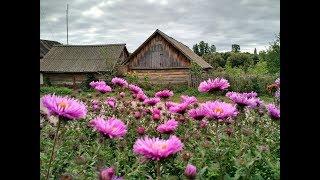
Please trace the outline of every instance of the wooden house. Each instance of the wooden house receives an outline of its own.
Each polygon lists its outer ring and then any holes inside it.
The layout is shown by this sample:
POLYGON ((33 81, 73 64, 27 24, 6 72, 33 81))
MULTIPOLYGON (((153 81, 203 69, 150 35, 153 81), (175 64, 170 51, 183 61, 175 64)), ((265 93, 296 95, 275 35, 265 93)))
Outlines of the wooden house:
POLYGON ((193 62, 200 66, 203 70, 208 71, 213 67, 209 64, 185 45, 157 29, 147 40, 134 51, 124 63, 129 73, 133 73, 140 78, 148 77, 151 83, 166 84, 170 83, 173 84, 186 84, 190 82, 190 72, 191 62, 193 62))

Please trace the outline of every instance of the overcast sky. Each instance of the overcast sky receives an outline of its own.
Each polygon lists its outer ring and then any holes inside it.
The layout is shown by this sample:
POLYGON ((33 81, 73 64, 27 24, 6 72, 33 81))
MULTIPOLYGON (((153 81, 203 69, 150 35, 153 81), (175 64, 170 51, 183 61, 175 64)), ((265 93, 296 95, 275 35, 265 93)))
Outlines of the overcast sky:
POLYGON ((58 41, 64 44, 66 43, 66 4, 69 3, 69 44, 97 44, 120 43, 126 43, 129 52, 133 52, 142 43, 157 29, 159 29, 170 36, 190 47, 202 40, 216 46, 218 52, 231 51, 231 44, 239 44, 242 51, 252 52, 256 47, 258 51, 266 49, 270 42, 275 40, 275 34, 278 34, 280 30, 280 0, 40 0, 40 38, 58 41))

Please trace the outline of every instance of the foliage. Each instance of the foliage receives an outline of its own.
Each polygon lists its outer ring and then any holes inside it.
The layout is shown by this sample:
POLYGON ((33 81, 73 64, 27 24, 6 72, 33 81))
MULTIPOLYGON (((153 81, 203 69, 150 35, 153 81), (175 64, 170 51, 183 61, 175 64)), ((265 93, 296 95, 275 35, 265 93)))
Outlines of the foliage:
POLYGON ((202 68, 196 63, 192 61, 191 60, 191 64, 190 71, 191 75, 199 77, 203 77, 202 76, 204 72, 202 68))
POLYGON ((44 76, 44 85, 48 86, 52 86, 52 84, 49 78, 50 77, 44 76))
POLYGON ((209 44, 203 41, 200 41, 199 44, 197 44, 193 45, 193 50, 197 55, 202 56, 209 53, 213 53, 216 52, 216 48, 215 45, 212 44, 210 47, 209 44))
POLYGON ((232 44, 232 52, 240 52, 240 45, 236 44, 232 44))
POLYGON ((265 54, 264 60, 267 61, 268 68, 270 73, 276 73, 280 72, 280 33, 279 33, 275 41, 271 43, 268 49, 265 54))
POLYGON ((263 61, 259 61, 259 63, 258 61, 256 65, 255 63, 255 65, 248 68, 248 73, 251 74, 267 75, 269 73, 268 70, 267 62, 263 61))
POLYGON ((96 81, 97 80, 94 75, 94 74, 89 73, 85 75, 86 77, 86 79, 80 84, 80 88, 84 91, 86 91, 90 90, 90 86, 89 83, 93 81, 96 81))
POLYGON ((222 55, 219 53, 208 53, 203 56, 203 59, 207 62, 215 69, 219 67, 225 67, 226 63, 226 59, 224 59, 222 55))
POLYGON ((227 62, 229 62, 232 68, 236 67, 240 67, 245 71, 247 71, 248 67, 252 65, 253 65, 253 61, 249 53, 231 53, 227 60, 227 62))
POLYGON ((40 87, 40 93, 43 94, 54 94, 52 93, 59 95, 70 95, 73 91, 73 90, 66 87, 62 87, 48 86, 43 86, 45 87, 40 87))

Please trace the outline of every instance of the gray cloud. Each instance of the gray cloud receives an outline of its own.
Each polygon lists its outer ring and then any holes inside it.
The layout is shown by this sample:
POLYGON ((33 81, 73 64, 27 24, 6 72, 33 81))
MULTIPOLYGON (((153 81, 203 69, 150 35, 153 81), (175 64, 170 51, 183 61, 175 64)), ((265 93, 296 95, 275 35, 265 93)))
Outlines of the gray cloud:
POLYGON ((240 44, 242 51, 247 51, 252 52, 255 47, 258 51, 263 50, 268 46, 269 42, 275 40, 275 34, 279 33, 280 29, 280 0, 274 0, 178 0, 58 0, 54 1, 50 0, 41 0, 40 5, 41 16, 40 23, 40 37, 44 39, 49 39, 58 41, 62 43, 66 43, 66 24, 65 20, 66 4, 69 3, 69 44, 94 44, 117 43, 126 43, 129 51, 132 52, 143 42, 157 29, 158 29, 180 41, 190 47, 194 44, 202 40, 216 45, 218 51, 222 52, 230 50, 233 43, 240 44))

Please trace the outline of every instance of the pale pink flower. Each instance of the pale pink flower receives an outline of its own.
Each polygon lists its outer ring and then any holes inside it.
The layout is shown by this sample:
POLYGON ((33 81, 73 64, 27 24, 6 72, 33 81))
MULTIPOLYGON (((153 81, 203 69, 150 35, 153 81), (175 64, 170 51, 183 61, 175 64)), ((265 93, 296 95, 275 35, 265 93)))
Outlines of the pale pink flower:
POLYGON ((169 134, 175 131, 178 126, 178 122, 173 119, 171 119, 165 122, 166 123, 161 124, 157 127, 157 131, 161 133, 169 134))
POLYGON ((125 124, 120 120, 112 117, 105 120, 103 118, 99 117, 96 118, 90 121, 91 126, 103 135, 112 138, 120 138, 124 136, 127 132, 127 128, 125 124))
POLYGON ((186 177, 187 176, 189 178, 194 179, 196 177, 197 173, 197 168, 193 165, 192 164, 188 164, 186 168, 184 173, 186 177))
POLYGON ((173 92, 169 90, 163 90, 161 91, 160 91, 156 93, 155 92, 155 97, 157 97, 165 99, 170 97, 173 96, 173 92))
POLYGON ((117 85, 121 87, 125 87, 129 85, 128 84, 126 80, 122 78, 115 77, 110 81, 115 85, 117 85))
POLYGON ((217 78, 213 80, 211 79, 209 79, 206 81, 201 82, 198 88, 199 92, 209 92, 225 90, 226 89, 230 86, 227 80, 223 78, 217 78))
POLYGON ((104 84, 100 84, 96 86, 95 85, 95 90, 100 91, 98 92, 105 93, 113 91, 112 90, 110 86, 104 84))
POLYGON ((219 101, 215 101, 211 102, 207 102, 202 106, 205 108, 207 112, 207 116, 209 119, 220 120, 224 120, 230 117, 234 117, 236 116, 238 112, 237 113, 236 105, 234 105, 227 103, 219 101))
POLYGON ((178 137, 177 137, 173 135, 168 139, 167 140, 156 138, 150 138, 146 136, 146 137, 138 139, 135 143, 133 147, 134 154, 135 153, 141 155, 147 158, 159 161, 160 160, 168 157, 182 150, 183 146, 183 144, 178 137))
POLYGON ((47 108, 49 115, 53 115, 67 119, 73 120, 78 119, 85 118, 87 113, 87 109, 86 105, 82 102, 76 99, 67 96, 61 97, 63 96, 50 95, 46 95, 41 98, 41 101, 44 107, 47 108))

